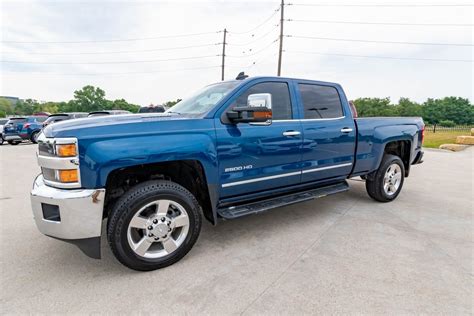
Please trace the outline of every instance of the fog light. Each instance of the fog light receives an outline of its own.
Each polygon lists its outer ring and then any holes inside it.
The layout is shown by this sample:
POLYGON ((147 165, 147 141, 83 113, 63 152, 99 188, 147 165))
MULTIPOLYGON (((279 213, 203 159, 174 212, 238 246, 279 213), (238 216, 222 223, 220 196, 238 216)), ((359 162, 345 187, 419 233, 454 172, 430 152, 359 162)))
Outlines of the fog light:
POLYGON ((78 170, 74 169, 72 170, 60 170, 58 171, 58 175, 59 181, 65 183, 78 182, 78 170))
POLYGON ((76 146, 76 144, 62 144, 56 146, 57 154, 60 157, 73 157, 77 155, 76 146))

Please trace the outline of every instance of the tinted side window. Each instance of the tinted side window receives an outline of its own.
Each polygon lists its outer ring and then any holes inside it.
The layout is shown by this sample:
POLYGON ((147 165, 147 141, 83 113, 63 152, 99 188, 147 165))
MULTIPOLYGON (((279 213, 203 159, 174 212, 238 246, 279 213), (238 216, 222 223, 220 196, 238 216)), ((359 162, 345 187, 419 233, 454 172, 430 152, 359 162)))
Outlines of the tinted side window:
POLYGON ((309 84, 299 84, 299 88, 304 108, 304 118, 307 119, 336 118, 343 116, 342 107, 339 95, 337 91, 334 87, 324 86, 309 84))
POLYGON ((250 94, 263 93, 270 93, 272 96, 272 111, 273 119, 275 120, 292 119, 292 113, 291 102, 287 83, 281 82, 263 82, 255 85, 249 88, 232 103, 231 108, 237 106, 247 106, 247 99, 250 94))

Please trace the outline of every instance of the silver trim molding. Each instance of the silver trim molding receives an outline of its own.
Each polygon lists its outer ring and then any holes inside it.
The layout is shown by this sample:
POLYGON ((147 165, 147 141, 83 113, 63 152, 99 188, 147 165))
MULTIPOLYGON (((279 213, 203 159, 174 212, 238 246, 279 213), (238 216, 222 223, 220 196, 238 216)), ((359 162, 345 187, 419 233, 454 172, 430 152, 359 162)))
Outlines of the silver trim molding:
POLYGON ((233 182, 222 184, 223 189, 224 188, 238 185, 252 183, 279 178, 298 175, 303 175, 301 174, 316 172, 321 171, 338 168, 350 166, 352 166, 352 163, 343 163, 345 164, 340 164, 329 166, 310 169, 308 169, 301 171, 282 174, 251 179, 233 182))
POLYGON ((285 177, 299 175, 301 175, 301 171, 297 171, 299 172, 294 172, 277 175, 263 177, 246 180, 239 181, 222 184, 222 188, 229 187, 244 184, 258 182, 268 180, 285 177))
POLYGON ((332 169, 344 167, 350 166, 353 164, 351 163, 343 163, 345 164, 341 164, 324 167, 315 168, 311 169, 307 169, 302 171, 302 174, 315 172, 332 169))

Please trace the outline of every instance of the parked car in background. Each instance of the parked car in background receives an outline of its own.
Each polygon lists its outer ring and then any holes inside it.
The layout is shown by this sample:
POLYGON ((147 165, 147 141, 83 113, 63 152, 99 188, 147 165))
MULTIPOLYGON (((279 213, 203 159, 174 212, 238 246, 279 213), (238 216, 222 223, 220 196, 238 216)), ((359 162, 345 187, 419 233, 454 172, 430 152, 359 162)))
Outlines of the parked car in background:
POLYGON ((142 107, 139 109, 139 113, 161 113, 165 112, 165 108, 161 105, 154 105, 152 104, 146 107, 142 107))
POLYGON ((74 112, 72 113, 59 113, 50 115, 43 123, 43 127, 46 127, 47 125, 61 121, 72 119, 88 117, 88 113, 82 112, 74 112))
POLYGON ((0 145, 2 145, 4 141, 3 136, 3 132, 4 126, 9 119, 5 118, 1 118, 3 119, 0 119, 0 145))
POLYGON ((10 118, 8 122, 5 124, 3 134, 3 139, 7 141, 10 145, 16 145, 25 140, 29 140, 36 144, 38 136, 40 132, 43 127, 43 122, 49 117, 45 116, 30 116, 28 117, 22 117, 10 118))
POLYGON ((101 111, 94 111, 89 113, 88 116, 89 117, 101 116, 108 115, 116 115, 129 114, 133 114, 129 111, 123 110, 105 110, 101 111))

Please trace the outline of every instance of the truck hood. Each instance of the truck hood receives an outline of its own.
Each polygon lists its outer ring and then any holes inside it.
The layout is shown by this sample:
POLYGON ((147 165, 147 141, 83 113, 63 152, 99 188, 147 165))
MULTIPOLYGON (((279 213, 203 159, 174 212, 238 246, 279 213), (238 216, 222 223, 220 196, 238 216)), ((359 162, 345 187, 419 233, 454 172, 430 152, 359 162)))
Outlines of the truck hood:
POLYGON ((116 133, 120 131, 123 133, 128 131, 129 133, 136 129, 130 130, 126 127, 131 126, 142 125, 143 129, 148 129, 147 126, 156 124, 160 122, 171 121, 176 121, 191 120, 192 118, 187 117, 174 114, 158 113, 145 113, 141 114, 119 115, 111 115, 74 119, 51 124, 44 128, 43 132, 46 137, 76 137, 87 134, 90 136, 94 134, 97 136, 105 134, 116 133))

